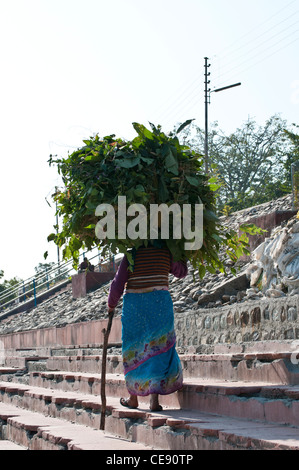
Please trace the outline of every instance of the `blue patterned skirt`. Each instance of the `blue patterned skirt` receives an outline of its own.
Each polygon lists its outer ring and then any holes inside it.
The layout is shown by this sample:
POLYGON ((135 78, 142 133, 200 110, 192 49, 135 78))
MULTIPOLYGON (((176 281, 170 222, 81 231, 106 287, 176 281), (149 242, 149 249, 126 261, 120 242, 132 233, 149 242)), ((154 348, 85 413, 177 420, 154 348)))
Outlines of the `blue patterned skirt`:
POLYGON ((126 385, 129 393, 133 395, 146 396, 150 394, 159 394, 164 395, 172 393, 180 389, 183 384, 183 377, 181 363, 175 348, 176 342, 174 327, 174 317, 172 300, 170 294, 167 290, 158 290, 146 293, 126 293, 123 298, 122 323, 122 349, 124 370, 126 385))

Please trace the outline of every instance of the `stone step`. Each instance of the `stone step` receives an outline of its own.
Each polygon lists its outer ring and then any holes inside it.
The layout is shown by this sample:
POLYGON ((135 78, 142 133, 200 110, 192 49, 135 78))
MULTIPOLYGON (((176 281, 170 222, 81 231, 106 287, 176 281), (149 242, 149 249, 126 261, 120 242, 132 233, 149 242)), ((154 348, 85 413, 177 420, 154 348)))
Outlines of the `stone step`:
POLYGON ((14 381, 18 376, 22 376, 28 372, 27 368, 7 367, 0 367, 0 381, 10 381, 13 376, 14 381))
MULTIPOLYGON (((164 396, 160 396, 160 403, 164 406, 180 409, 194 410, 237 418, 248 418, 265 422, 271 422, 299 426, 299 387, 290 385, 238 382, 226 382, 196 379, 184 379, 184 386, 179 392, 164 396)), ((52 393, 61 393, 60 403, 63 403, 63 392, 84 394, 85 408, 89 406, 90 401, 100 407, 101 383, 101 374, 91 374, 64 372, 52 372, 35 372, 31 373, 30 385, 9 384, 6 382, 0 383, 0 391, 4 396, 11 395, 14 404, 19 404, 19 395, 30 396, 31 391, 40 403, 41 399, 49 403, 52 399, 52 393)), ((107 397, 117 398, 128 395, 123 375, 117 374, 106 374, 106 393, 107 397)), ((140 397, 139 402, 148 406, 149 397, 140 397)), ((76 394, 72 400, 76 404, 76 394)))
MULTIPOLYGON (((203 379, 212 379, 232 381, 247 381, 283 384, 299 384, 299 361, 295 360, 291 352, 250 352, 246 353, 230 354, 180 355, 185 378, 200 377, 203 379)), ((72 355, 70 356, 53 356, 48 358, 47 363, 47 369, 55 371, 63 370, 64 371, 90 373, 101 373, 101 355, 72 355)), ((112 373, 123 373, 122 359, 120 355, 112 354, 108 354, 107 361, 107 372, 112 373)))
POLYGON ((28 363, 30 364, 46 362, 49 358, 48 356, 26 356, 22 357, 16 356, 7 356, 5 362, 6 367, 16 368, 23 369, 27 367, 28 367, 28 363))
MULTIPOLYGON (((299 428, 275 424, 257 422, 252 420, 231 418, 205 413, 201 411, 166 408, 162 411, 154 413, 141 406, 137 409, 130 409, 120 406, 118 399, 108 398, 107 403, 108 413, 106 417, 106 426, 105 431, 99 431, 98 426, 99 409, 95 408, 98 397, 90 397, 90 406, 94 399, 94 408, 89 407, 89 414, 94 416, 93 426, 80 424, 76 421, 70 422, 70 415, 63 414, 63 406, 56 391, 45 391, 56 402, 60 411, 60 416, 55 418, 27 410, 8 403, 0 403, 0 428, 4 429, 4 437, 30 450, 97 450, 101 449, 112 450, 147 450, 151 448, 157 450, 182 450, 186 451, 203 450, 275 450, 299 450, 299 428)), ((64 392, 64 399, 69 398, 70 402, 76 399, 78 404, 81 399, 81 406, 84 402, 83 397, 79 394, 64 392)), ((79 419, 80 413, 79 407, 75 416, 79 419)))
POLYGON ((117 438, 107 432, 68 422, 62 419, 47 417, 39 413, 32 412, 10 405, 4 403, 0 403, 0 429, 5 428, 4 432, 6 437, 4 442, 10 441, 13 448, 13 444, 29 450, 112 450, 139 451, 150 450, 150 447, 121 438, 117 438))
POLYGON ((11 451, 26 450, 25 448, 12 442, 8 440, 0 440, 0 451, 5 450, 11 451))

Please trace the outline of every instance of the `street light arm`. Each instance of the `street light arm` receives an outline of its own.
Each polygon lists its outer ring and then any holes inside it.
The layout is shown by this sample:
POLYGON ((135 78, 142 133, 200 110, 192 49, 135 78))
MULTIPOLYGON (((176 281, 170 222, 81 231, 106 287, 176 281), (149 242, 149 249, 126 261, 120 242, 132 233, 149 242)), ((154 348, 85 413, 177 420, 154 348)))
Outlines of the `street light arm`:
POLYGON ((240 86, 241 84, 241 82, 231 85, 219 88, 211 91, 212 92, 217 92, 225 90, 233 87, 240 86))

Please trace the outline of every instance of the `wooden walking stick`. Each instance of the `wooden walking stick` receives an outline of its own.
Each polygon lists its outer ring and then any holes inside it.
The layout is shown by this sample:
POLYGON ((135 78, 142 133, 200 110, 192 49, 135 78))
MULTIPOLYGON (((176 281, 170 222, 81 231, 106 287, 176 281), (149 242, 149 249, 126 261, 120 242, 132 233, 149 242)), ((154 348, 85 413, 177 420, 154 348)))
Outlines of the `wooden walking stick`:
POLYGON ((105 429, 105 425, 106 403, 106 395, 105 391, 106 381, 106 368, 107 354, 107 350, 109 335, 111 330, 112 322, 114 314, 114 309, 108 313, 108 324, 106 330, 105 327, 102 331, 104 335, 103 349, 102 358, 102 362, 101 385, 101 414, 100 429, 103 430, 105 429))

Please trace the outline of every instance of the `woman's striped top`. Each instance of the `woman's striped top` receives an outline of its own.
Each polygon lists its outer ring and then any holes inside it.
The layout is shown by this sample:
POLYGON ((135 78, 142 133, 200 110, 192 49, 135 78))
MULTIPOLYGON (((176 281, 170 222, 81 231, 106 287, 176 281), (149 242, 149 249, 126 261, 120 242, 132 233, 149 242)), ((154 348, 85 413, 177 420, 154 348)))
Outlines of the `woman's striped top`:
POLYGON ((134 263, 134 268, 133 272, 129 272, 126 290, 128 292, 134 290, 144 290, 156 288, 168 288, 169 282, 169 275, 171 264, 171 256, 168 249, 149 247, 145 248, 141 247, 136 252, 134 263))
POLYGON ((111 284, 108 299, 108 307, 115 308, 126 286, 126 292, 131 292, 135 293, 144 292, 148 292, 159 289, 168 289, 168 276, 171 274, 178 278, 182 278, 186 276, 188 272, 186 263, 179 261, 174 262, 170 253, 167 249, 161 249, 153 247, 139 248, 136 252, 134 268, 133 273, 129 269, 128 257, 124 256, 121 262, 117 272, 111 284))

